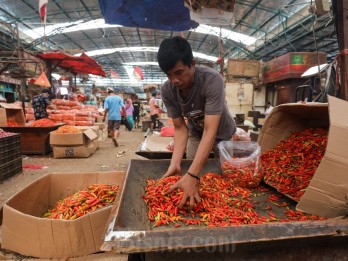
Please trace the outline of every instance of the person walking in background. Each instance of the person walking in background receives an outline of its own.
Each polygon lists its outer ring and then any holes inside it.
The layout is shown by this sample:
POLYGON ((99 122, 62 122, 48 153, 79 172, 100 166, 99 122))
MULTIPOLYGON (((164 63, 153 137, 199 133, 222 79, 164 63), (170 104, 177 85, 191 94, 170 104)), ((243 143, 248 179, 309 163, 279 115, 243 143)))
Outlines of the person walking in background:
POLYGON ((139 128, 141 127, 140 124, 140 112, 141 104, 139 100, 137 95, 134 95, 133 98, 134 99, 133 102, 134 111, 133 112, 133 116, 135 127, 135 128, 139 128))
POLYGON ((114 94, 114 90, 110 88, 108 88, 108 97, 105 99, 104 104, 104 109, 105 109, 104 113, 103 122, 105 122, 106 118, 107 115, 108 117, 108 128, 110 135, 111 136, 115 147, 119 147, 118 146, 117 138, 120 136, 119 127, 120 129, 121 119, 121 115, 120 111, 123 110, 124 112, 124 104, 122 100, 122 98, 117 95, 114 94))
POLYGON ((125 109, 128 122, 130 125, 130 130, 129 128, 130 132, 134 127, 134 121, 133 116, 134 108, 132 103, 132 99, 128 98, 127 97, 125 104, 125 109))
POLYGON ((35 120, 43 119, 44 118, 48 118, 47 108, 55 109, 56 108, 52 105, 51 104, 50 100, 49 102, 50 90, 46 88, 44 89, 43 89, 41 94, 34 96, 32 102, 32 106, 34 110, 34 111, 35 120))
POLYGON ((158 97, 158 93, 157 92, 153 92, 152 94, 152 98, 149 101, 150 109, 151 125, 151 129, 156 129, 157 127, 157 120, 159 117, 159 110, 160 108, 157 102, 156 98, 158 97))

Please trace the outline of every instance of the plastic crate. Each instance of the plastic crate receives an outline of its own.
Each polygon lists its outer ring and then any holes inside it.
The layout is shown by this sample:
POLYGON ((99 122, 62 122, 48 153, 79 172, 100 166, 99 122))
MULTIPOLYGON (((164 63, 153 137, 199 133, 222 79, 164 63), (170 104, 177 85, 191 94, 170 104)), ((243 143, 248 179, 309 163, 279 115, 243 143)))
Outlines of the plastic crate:
POLYGON ((20 134, 17 134, 15 135, 3 138, 0 138, 0 153, 4 153, 11 150, 15 148, 19 148, 20 150, 20 134))
POLYGON ((5 164, 21 157, 20 147, 19 145, 15 147, 6 147, 9 149, 2 151, 0 151, 0 166, 4 165, 5 164))
POLYGON ((5 164, 1 165, 0 166, 0 182, 2 182, 11 177, 22 172, 22 158, 20 157, 18 158, 13 160, 5 164))

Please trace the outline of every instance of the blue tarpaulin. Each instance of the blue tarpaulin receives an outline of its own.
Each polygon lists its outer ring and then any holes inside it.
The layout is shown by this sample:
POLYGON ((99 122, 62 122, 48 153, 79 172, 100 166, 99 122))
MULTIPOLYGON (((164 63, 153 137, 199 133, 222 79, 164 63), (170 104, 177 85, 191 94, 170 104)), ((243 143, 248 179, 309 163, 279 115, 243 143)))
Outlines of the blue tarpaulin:
POLYGON ((99 0, 99 3, 102 14, 107 24, 116 24, 128 27, 133 27, 146 28, 170 31, 184 31, 198 27, 199 24, 191 19, 189 9, 184 6, 184 0, 99 0))

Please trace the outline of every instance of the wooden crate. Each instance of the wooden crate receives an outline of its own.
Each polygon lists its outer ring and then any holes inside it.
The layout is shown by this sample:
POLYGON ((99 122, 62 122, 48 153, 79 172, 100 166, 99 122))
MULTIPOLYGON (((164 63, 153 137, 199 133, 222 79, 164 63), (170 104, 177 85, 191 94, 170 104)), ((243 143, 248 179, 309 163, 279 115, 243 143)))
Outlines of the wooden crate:
POLYGON ((259 75, 260 65, 260 61, 256 60, 247 60, 229 59, 228 61, 227 70, 227 74, 231 76, 246 77, 258 77, 259 75))

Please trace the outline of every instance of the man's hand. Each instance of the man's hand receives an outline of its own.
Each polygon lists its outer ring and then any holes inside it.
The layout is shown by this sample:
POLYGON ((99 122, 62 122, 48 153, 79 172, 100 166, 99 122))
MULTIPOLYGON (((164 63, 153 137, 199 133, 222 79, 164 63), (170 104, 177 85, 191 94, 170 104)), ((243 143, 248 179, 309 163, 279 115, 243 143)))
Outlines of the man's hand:
POLYGON ((164 178, 175 175, 181 175, 181 169, 180 165, 170 165, 167 171, 163 176, 162 178, 164 178))
POLYGON ((103 120, 104 123, 106 119, 106 118, 104 115, 103 120))
POLYGON ((196 201, 198 205, 201 201, 201 199, 199 189, 199 181, 196 179, 190 176, 186 173, 178 182, 171 186, 167 193, 169 193, 178 188, 180 188, 184 191, 183 197, 181 201, 178 206, 179 209, 182 209, 185 205, 185 204, 188 198, 189 200, 189 205, 187 209, 192 210, 196 201))

